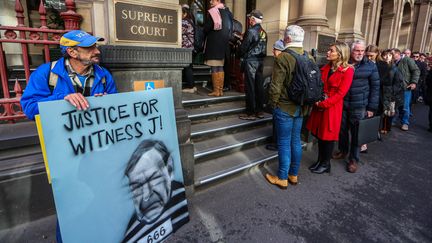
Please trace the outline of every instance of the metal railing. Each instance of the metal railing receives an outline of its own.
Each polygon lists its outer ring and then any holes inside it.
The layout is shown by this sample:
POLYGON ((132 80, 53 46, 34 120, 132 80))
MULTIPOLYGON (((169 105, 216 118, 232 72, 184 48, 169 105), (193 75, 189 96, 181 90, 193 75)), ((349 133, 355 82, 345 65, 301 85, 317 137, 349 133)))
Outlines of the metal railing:
POLYGON ((17 20, 17 26, 4 26, 0 25, 0 30, 4 31, 4 36, 0 36, 0 71, 2 98, 0 95, 0 121, 5 121, 14 122, 17 120, 25 118, 19 102, 23 92, 22 88, 17 79, 15 81, 13 92, 9 90, 6 56, 3 47, 3 43, 15 43, 21 45, 23 66, 25 74, 25 80, 28 84, 30 74, 29 53, 28 44, 36 44, 43 45, 45 62, 50 62, 50 52, 49 45, 58 45, 62 34, 70 30, 79 29, 79 23, 83 17, 75 12, 75 5, 74 0, 66 0, 65 3, 67 11, 59 13, 65 24, 65 30, 48 29, 47 24, 47 13, 43 0, 41 0, 38 11, 39 12, 41 25, 39 28, 29 27, 25 26, 24 21, 25 20, 24 11, 20 0, 15 0, 15 9, 17 20), (15 94, 15 97, 11 97, 11 93, 15 94))

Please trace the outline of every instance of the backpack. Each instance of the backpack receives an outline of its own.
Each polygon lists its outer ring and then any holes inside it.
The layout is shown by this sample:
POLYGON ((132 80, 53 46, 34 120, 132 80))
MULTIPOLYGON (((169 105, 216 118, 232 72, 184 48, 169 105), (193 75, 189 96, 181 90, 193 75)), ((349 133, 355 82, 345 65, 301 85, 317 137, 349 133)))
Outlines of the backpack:
MULTIPOLYGON (((56 64, 58 62, 56 61, 52 61, 50 65, 49 82, 48 81, 50 91, 51 93, 52 94, 56 86, 58 79, 58 75, 56 73, 52 72, 52 70, 56 64)), ((104 76, 101 81, 104 87, 104 90, 106 90, 106 81, 104 76)))
POLYGON ((316 63, 308 57, 308 54, 305 50, 303 55, 300 55, 293 51, 287 48, 286 52, 290 53, 295 59, 296 63, 292 81, 290 85, 287 89, 288 95, 291 100, 295 103, 299 105, 311 105, 318 101, 322 100, 323 96, 323 83, 321 79, 321 75, 320 70, 316 63))

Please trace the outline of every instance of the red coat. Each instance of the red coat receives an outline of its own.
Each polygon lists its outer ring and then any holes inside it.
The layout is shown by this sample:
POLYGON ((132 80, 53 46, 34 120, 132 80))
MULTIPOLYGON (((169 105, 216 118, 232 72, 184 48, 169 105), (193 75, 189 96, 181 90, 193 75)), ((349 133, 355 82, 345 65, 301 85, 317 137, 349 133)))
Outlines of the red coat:
POLYGON ((331 68, 329 64, 328 64, 321 68, 321 75, 324 85, 324 92, 328 98, 323 101, 318 103, 318 106, 314 106, 307 122, 306 128, 315 136, 322 140, 333 141, 337 141, 339 138, 339 132, 341 124, 343 104, 343 99, 350 88, 353 79, 354 69, 351 67, 346 68, 340 67, 328 78, 328 74, 331 68))

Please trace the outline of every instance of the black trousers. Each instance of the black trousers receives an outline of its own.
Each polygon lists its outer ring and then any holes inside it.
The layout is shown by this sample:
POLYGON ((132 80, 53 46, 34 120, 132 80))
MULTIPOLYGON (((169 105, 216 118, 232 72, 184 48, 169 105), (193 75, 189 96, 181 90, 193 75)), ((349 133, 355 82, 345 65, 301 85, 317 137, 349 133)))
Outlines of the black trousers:
POLYGON ((245 60, 245 68, 244 72, 245 76, 246 98, 246 112, 249 116, 263 111, 264 94, 263 81, 263 60, 245 60))
POLYGON ((332 157, 334 146, 335 141, 329 141, 318 139, 318 161, 325 162, 330 162, 330 161, 332 157))
POLYGON ((429 106, 429 117, 428 115, 429 119, 429 129, 432 129, 432 104, 430 105, 429 106))
POLYGON ((186 83, 184 88, 193 88, 194 86, 194 82, 193 73, 192 64, 188 64, 190 65, 184 68, 182 73, 183 75, 183 80, 185 80, 185 84, 186 83))
POLYGON ((358 109, 350 109, 352 110, 343 109, 342 116, 341 126, 339 136, 339 144, 338 142, 339 151, 345 154, 349 153, 349 160, 355 160, 357 163, 359 160, 360 146, 358 143, 358 133, 359 121, 365 117, 366 109, 364 108, 360 108, 358 109), (349 132, 352 138, 350 140, 349 132))

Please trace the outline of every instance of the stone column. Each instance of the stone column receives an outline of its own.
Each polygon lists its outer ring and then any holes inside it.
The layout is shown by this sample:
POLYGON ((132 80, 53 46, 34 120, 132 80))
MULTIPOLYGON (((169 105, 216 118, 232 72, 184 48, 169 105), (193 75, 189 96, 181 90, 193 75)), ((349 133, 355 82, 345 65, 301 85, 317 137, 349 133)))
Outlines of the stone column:
POLYGON ((340 25, 340 31, 338 35, 338 40, 342 41, 349 42, 360 39, 364 39, 363 33, 361 31, 361 26, 363 14, 363 10, 364 0, 344 0, 342 4, 342 13, 343 13, 340 25))
POLYGON ((326 16, 326 8, 327 0, 302 0, 299 6, 300 15, 296 22, 296 24, 300 25, 301 26, 321 26, 328 27, 328 20, 326 16))
POLYGON ((243 31, 247 28, 245 28, 246 26, 245 17, 247 13, 246 12, 246 0, 235 0, 233 4, 233 9, 232 9, 234 17, 237 20, 241 23, 243 27, 243 31))
POLYGON ((381 0, 365 0, 363 12, 362 24, 362 28, 361 30, 364 34, 365 40, 367 44, 375 44, 377 40, 378 28, 379 21, 380 17, 380 12, 381 0))
POLYGON ((318 46, 319 38, 320 35, 334 37, 334 32, 330 31, 326 14, 326 10, 327 0, 306 0, 298 2, 299 17, 296 19, 295 24, 302 26, 305 30, 304 49, 310 51, 313 47, 315 50, 318 46))
POLYGON ((432 51, 432 28, 429 28, 427 34, 426 39, 426 43, 424 51, 426 53, 431 53, 432 51))
POLYGON ((391 48, 392 46, 392 40, 390 37, 392 36, 394 23, 395 14, 392 12, 390 13, 381 15, 382 20, 380 30, 380 35, 379 42, 378 44, 380 48, 391 48))
POLYGON ((428 1, 419 1, 415 3, 416 12, 418 13, 414 15, 418 17, 415 21, 414 26, 415 29, 413 35, 412 49, 415 51, 419 51, 422 52, 425 50, 427 43, 426 41, 431 18, 432 8, 432 4, 428 1))
POLYGON ((275 41, 281 38, 284 29, 285 29, 288 19, 288 0, 276 0, 278 1, 273 0, 271 3, 264 1, 257 1, 256 9, 260 10, 263 14, 263 21, 262 26, 267 33, 268 38, 267 47, 267 55, 272 56, 272 47, 275 41))

